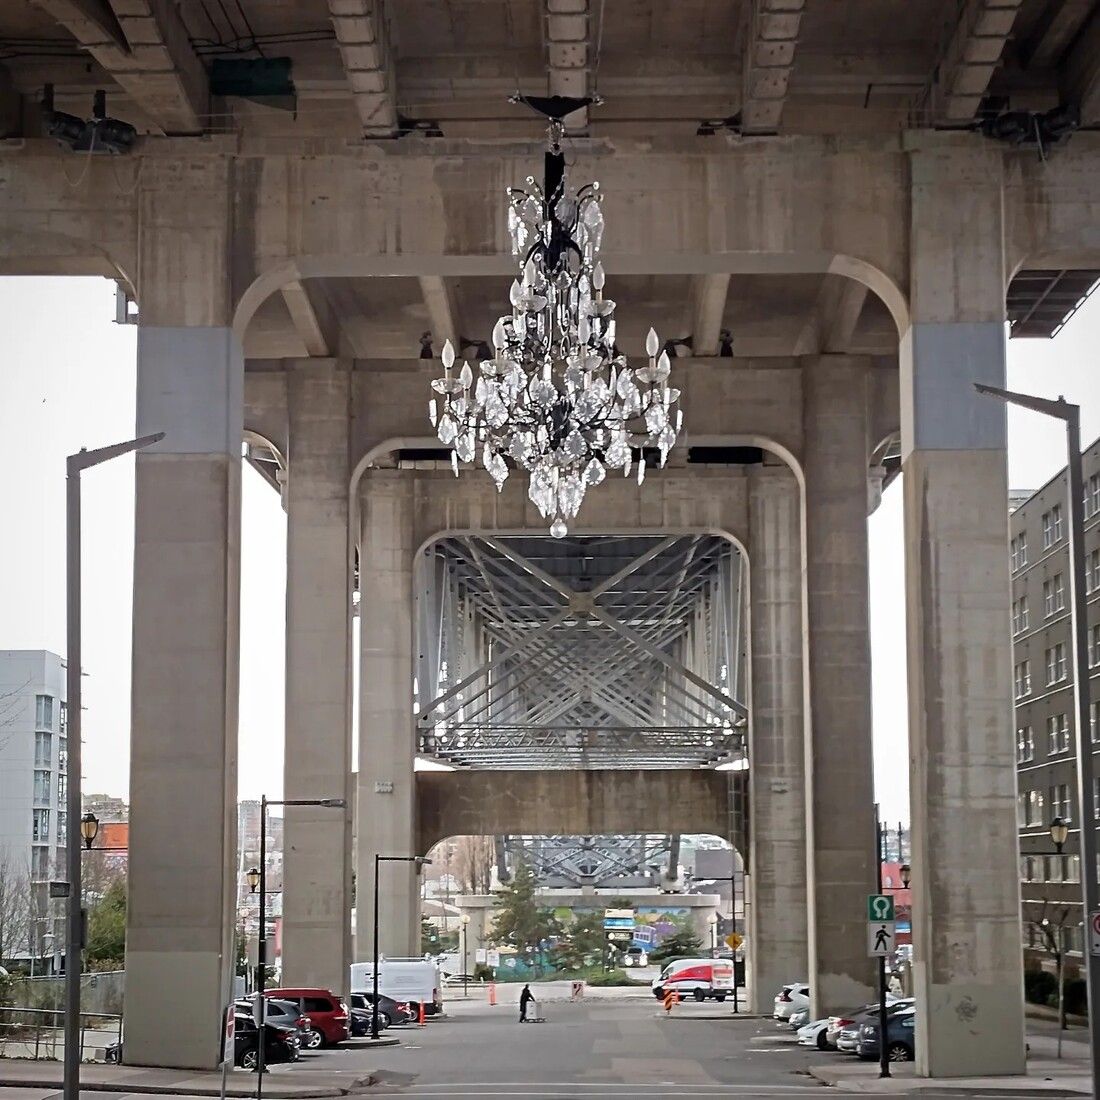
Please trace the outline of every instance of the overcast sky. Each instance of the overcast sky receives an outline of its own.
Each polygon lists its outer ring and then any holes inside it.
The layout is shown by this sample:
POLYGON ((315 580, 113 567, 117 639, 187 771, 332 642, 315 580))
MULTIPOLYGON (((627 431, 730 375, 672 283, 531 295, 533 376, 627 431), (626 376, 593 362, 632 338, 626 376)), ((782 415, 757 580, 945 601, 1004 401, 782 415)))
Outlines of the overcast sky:
MULTIPOLYGON (((70 452, 131 438, 134 426, 135 329, 114 324, 114 285, 102 279, 0 278, 0 329, 6 333, 4 361, 0 371, 0 649, 42 648, 64 652, 64 458, 70 452)), ((133 460, 127 457, 89 472, 84 479, 84 539, 85 791, 128 795, 133 494, 133 460)), ((279 795, 282 773, 285 561, 285 519, 276 495, 246 466, 244 472, 242 554, 240 796, 279 795)), ((896 482, 870 521, 876 787, 887 820, 908 820, 901 491, 896 482)), ((1047 396, 1065 395, 1083 405, 1083 438, 1089 442, 1100 433, 1100 383, 1095 350, 1100 344, 1100 298, 1097 294, 1054 341, 1014 341, 1009 344, 1009 387, 1047 396)), ((1011 487, 1035 489, 1064 466, 1064 435, 1056 424, 1034 414, 1009 411, 1011 487)))

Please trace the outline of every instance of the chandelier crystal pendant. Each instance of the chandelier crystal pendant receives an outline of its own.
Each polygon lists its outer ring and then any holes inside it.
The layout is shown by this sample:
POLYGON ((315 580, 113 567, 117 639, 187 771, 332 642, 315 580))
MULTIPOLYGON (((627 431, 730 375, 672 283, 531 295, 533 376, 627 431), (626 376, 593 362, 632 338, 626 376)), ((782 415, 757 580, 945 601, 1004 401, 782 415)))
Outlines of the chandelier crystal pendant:
POLYGON ((598 182, 573 191, 566 185, 561 121, 552 118, 542 186, 528 176, 525 189, 509 188, 508 229, 519 272, 510 289, 511 312, 498 318, 492 333, 493 357, 455 368, 455 350, 448 340, 442 350, 443 377, 433 380, 429 416, 441 442, 452 448, 452 469, 479 459, 500 490, 514 468, 530 472, 529 496, 557 539, 565 536, 589 488, 600 484, 611 469, 630 477, 633 466, 640 485, 647 469, 644 454, 632 461, 637 448, 658 449, 662 467, 681 430, 680 392, 669 386, 670 360, 652 327, 646 337, 647 366, 632 369, 616 345, 615 303, 604 297, 605 272, 598 258, 604 227, 598 182))

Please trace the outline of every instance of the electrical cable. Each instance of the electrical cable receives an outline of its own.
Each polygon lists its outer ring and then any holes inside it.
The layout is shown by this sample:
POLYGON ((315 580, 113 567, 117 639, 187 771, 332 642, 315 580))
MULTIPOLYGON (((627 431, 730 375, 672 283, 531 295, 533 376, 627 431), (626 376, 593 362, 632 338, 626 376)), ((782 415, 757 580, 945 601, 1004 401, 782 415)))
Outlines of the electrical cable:
POLYGON ((247 30, 251 37, 254 49, 259 53, 261 58, 265 58, 262 48, 259 45, 257 37, 241 2, 241 0, 235 0, 236 6, 239 12, 247 30))

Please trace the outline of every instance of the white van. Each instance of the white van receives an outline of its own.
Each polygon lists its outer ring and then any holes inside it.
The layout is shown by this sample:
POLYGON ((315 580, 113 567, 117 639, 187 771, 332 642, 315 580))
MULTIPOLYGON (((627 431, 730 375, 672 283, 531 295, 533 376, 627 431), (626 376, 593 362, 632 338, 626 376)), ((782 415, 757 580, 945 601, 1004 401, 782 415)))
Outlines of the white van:
POLYGON ((689 995, 699 1002, 709 998, 722 1002, 734 992, 734 968, 731 960, 715 959, 681 959, 669 963, 663 968, 660 975, 653 980, 651 988, 656 998, 662 999, 667 991, 676 991, 682 999, 689 995))
MULTIPOLYGON (((439 969, 432 960, 421 958, 381 958, 378 981, 378 993, 396 1000, 423 1004, 426 1016, 442 1012, 442 983, 439 969)), ((372 962, 352 963, 350 968, 351 993, 373 993, 374 972, 372 962)))

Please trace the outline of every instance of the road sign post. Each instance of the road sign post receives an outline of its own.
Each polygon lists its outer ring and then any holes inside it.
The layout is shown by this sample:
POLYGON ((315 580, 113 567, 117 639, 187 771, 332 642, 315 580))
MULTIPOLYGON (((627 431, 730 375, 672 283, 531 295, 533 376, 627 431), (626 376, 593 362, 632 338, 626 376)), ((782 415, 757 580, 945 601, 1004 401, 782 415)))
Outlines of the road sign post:
POLYGON ((1100 956, 1100 909, 1089 913, 1089 923, 1088 921, 1089 934, 1090 956, 1100 956))

